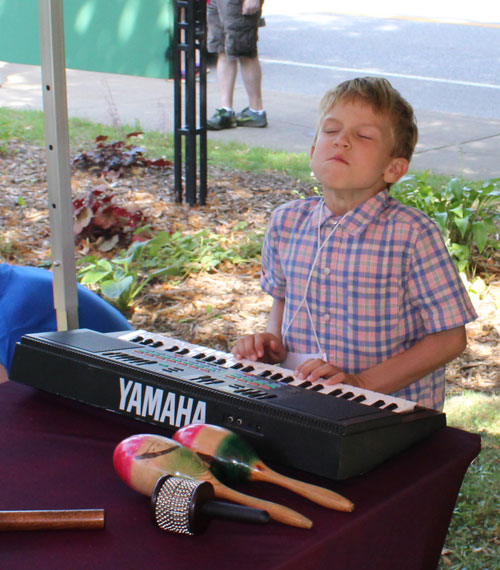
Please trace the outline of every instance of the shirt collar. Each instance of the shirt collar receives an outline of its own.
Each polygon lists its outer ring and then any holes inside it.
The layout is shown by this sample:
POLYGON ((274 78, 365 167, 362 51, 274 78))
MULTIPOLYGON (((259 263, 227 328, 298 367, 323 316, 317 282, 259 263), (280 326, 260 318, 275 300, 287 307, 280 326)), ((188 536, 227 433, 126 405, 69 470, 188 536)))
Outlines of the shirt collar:
MULTIPOLYGON (((341 225, 343 229, 352 235, 357 235, 361 233, 369 223, 370 223, 388 206, 389 198, 389 190, 385 189, 361 204, 351 211, 347 213, 342 221, 341 225)), ((312 226, 316 227, 329 219, 336 217, 329 209, 324 206, 324 200, 320 199, 316 205, 313 212, 312 226)))

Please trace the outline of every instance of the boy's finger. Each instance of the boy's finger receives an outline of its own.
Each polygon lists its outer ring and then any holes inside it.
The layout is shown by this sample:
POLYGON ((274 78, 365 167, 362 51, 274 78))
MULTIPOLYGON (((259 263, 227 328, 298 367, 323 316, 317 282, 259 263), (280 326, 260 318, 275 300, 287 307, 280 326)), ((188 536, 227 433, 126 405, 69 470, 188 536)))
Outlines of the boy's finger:
POLYGON ((346 378, 346 375, 344 371, 339 371, 334 374, 326 379, 324 383, 328 385, 332 385, 345 382, 346 378))
POLYGON ((266 345, 266 340, 264 336, 259 334, 255 336, 253 347, 254 355, 255 355, 255 359, 264 357, 266 345))
POLYGON ((253 335, 249 335, 241 339, 241 352, 239 356, 240 358, 244 358, 252 360, 255 360, 255 356, 254 341, 253 335))
POLYGON ((294 372, 296 376, 300 379, 306 379, 314 369, 317 365, 318 359, 309 359, 299 365, 294 372))
POLYGON ((311 382, 315 382, 319 380, 323 380, 327 377, 330 377, 332 373, 332 366, 327 363, 319 364, 322 362, 317 360, 317 365, 309 374, 305 379, 311 382))

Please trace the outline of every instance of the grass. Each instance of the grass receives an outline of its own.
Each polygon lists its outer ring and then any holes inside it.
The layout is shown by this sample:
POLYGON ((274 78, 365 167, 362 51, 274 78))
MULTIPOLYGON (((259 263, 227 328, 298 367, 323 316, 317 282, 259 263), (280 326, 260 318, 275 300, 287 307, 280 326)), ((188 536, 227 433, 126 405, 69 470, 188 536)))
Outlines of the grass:
MULTIPOLYGON (((482 450, 467 472, 452 520, 445 546, 445 555, 440 564, 441 570, 492 570, 499 567, 498 511, 500 482, 498 471, 498 451, 500 447, 500 396, 466 391, 450 396, 446 401, 445 408, 448 424, 482 436, 482 450)), ((311 181, 308 154, 295 154, 261 148, 251 148, 235 143, 216 143, 209 141, 209 163, 225 168, 258 171, 275 170, 285 172, 299 180, 311 181)), ((0 155, 7 150, 7 142, 12 139, 44 146, 43 112, 37 111, 20 111, 0 108, 0 155)), ((141 130, 140 125, 117 128, 73 118, 69 120, 70 141, 74 154, 80 150, 92 148, 96 137, 103 134, 114 140, 123 140, 127 133, 141 130)), ((145 132, 142 142, 148 156, 154 158, 164 156, 169 159, 173 159, 173 139, 172 135, 155 132, 145 132)), ((429 175, 427 181, 439 185, 446 182, 448 177, 429 175)))
POLYGON ((500 541, 498 523, 500 499, 500 476, 498 468, 498 451, 500 447, 500 395, 466 391, 447 398, 444 410, 447 415, 447 425, 482 435, 482 449, 479 455, 472 463, 464 479, 445 544, 445 558, 441 562, 439 569, 460 570, 492 570, 500 567, 500 541))
MULTIPOLYGON (((273 170, 284 172, 298 180, 311 182, 311 173, 309 165, 309 157, 307 153, 292 153, 261 147, 249 147, 243 144, 234 142, 224 143, 208 140, 208 163, 224 168, 261 172, 273 170)), ((44 146, 43 111, 19 111, 0 107, 0 153, 6 141, 16 139, 44 146)), ((83 149, 91 149, 97 136, 106 135, 113 140, 124 140, 127 134, 142 130, 140 124, 122 126, 118 128, 77 118, 70 118, 68 124, 71 146, 74 154, 83 149)), ((145 155, 152 158, 163 156, 173 161, 173 138, 171 134, 150 131, 144 133, 141 144, 146 148, 145 155)), ((450 177, 430 174, 427 179, 429 183, 438 185, 446 182, 450 177)))
POLYGON ((209 162, 225 168, 235 168, 235 164, 241 170, 261 171, 266 170, 275 170, 286 172, 297 180, 311 180, 311 172, 309 166, 309 156, 305 153, 291 153, 259 147, 254 147, 250 148, 245 145, 236 143, 214 143, 209 140, 208 145, 209 162))
POLYGON ((10 140, 18 140, 43 146, 44 140, 43 114, 38 111, 18 111, 4 108, 0 108, 0 150, 6 149, 6 143, 10 140))
MULTIPOLYGON (((224 168, 233 168, 256 171, 276 170, 286 172, 297 180, 311 180, 308 155, 306 153, 296 154, 259 147, 250 148, 242 144, 213 142, 208 140, 209 163, 224 168)), ((0 149, 5 148, 6 140, 19 140, 44 146, 43 111, 22 111, 0 108, 0 149)), ((70 118, 68 124, 71 146, 74 154, 82 149, 88 149, 92 147, 97 136, 106 135, 113 140, 124 140, 128 133, 142 131, 140 124, 124 126, 117 128, 76 118, 70 118)), ((163 156, 173 161, 173 135, 151 131, 144 133, 141 143, 145 148, 147 157, 157 157, 163 156)))

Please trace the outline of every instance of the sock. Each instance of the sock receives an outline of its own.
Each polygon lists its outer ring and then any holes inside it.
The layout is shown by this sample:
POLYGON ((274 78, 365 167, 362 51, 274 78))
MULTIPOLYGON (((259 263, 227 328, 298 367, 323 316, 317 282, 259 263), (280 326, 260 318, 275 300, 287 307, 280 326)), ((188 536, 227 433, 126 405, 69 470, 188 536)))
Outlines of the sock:
POLYGON ((260 115, 263 115, 265 112, 265 110, 255 110, 251 108, 248 109, 253 113, 260 115))

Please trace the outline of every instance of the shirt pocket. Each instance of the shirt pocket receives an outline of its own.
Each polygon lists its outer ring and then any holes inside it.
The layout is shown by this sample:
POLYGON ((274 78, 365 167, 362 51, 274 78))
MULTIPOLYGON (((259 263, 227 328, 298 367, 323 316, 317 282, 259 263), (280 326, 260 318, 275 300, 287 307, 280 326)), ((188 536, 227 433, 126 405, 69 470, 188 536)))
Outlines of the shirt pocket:
POLYGON ((402 286, 399 277, 385 273, 379 269, 365 273, 359 272, 350 279, 347 289, 347 311, 349 332, 361 352, 367 351, 371 353, 385 350, 382 345, 387 345, 391 339, 399 338, 400 331, 400 322, 402 298, 402 286))

